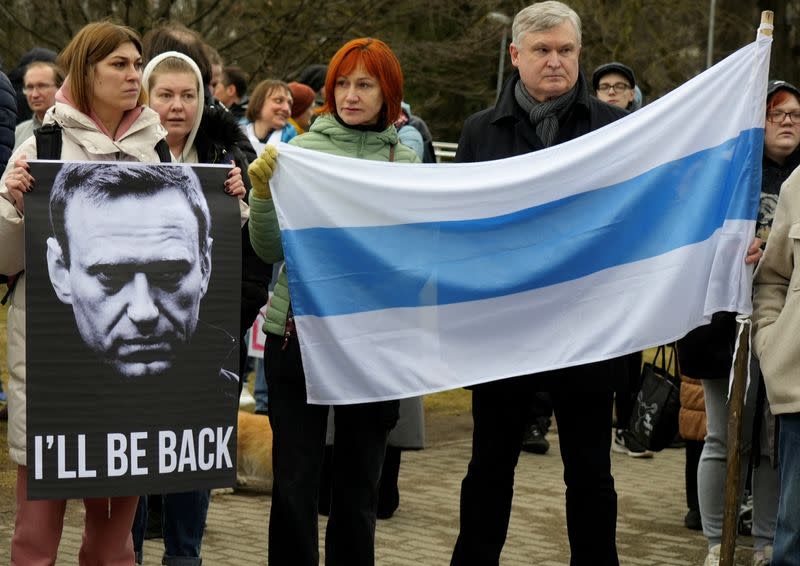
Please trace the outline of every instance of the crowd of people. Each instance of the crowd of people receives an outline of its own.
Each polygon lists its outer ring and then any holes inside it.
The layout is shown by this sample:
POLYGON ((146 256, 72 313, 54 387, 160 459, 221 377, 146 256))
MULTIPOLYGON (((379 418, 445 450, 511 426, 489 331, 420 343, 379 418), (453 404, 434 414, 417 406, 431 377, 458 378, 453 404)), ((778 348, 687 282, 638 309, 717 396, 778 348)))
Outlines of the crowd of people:
MULTIPOLYGON (((246 332, 266 303, 266 355, 256 372, 256 412, 268 415, 273 433, 273 488, 269 523, 268 564, 311 566, 319 564, 318 515, 329 515, 324 541, 326 565, 374 565, 376 519, 391 517, 401 500, 397 486, 402 450, 423 448, 424 424, 421 398, 327 407, 308 403, 281 236, 269 183, 280 157, 275 145, 280 142, 323 153, 376 161, 415 163, 435 161, 430 130, 403 99, 403 71, 394 51, 378 38, 358 38, 344 44, 326 65, 311 65, 290 82, 270 77, 250 87, 246 71, 225 62, 196 32, 177 24, 155 28, 141 38, 133 29, 105 21, 85 25, 59 55, 39 47, 28 52, 10 78, 0 73, 0 161, 5 171, 0 182, 0 270, 8 287, 8 442, 17 473, 15 526, 11 551, 12 564, 53 564, 58 553, 66 500, 28 500, 26 438, 25 197, 34 185, 27 161, 41 157, 38 132, 49 128, 61 133, 61 160, 229 164, 223 191, 241 202, 242 266, 239 374, 247 374, 246 332)), ((557 423, 566 492, 566 521, 572 565, 617 566, 617 495, 611 471, 611 451, 637 458, 654 456, 627 428, 640 382, 642 355, 637 353, 604 361, 472 386, 473 449, 460 492, 459 534, 452 555, 451 565, 497 565, 505 543, 514 492, 514 475, 521 451, 545 454, 552 417, 557 423)), ((800 464, 795 447, 800 441, 800 387, 793 382, 799 358, 789 330, 796 320, 798 192, 800 155, 800 90, 788 82, 770 81, 766 106, 761 203, 754 240, 742 262, 757 265, 755 288, 753 383, 745 404, 741 483, 749 476, 753 502, 754 566, 800 564, 800 464)), ((617 60, 597 67, 588 80, 580 68, 582 22, 575 11, 559 1, 544 1, 523 8, 512 21, 511 72, 494 106, 466 118, 454 161, 461 163, 495 160, 535 152, 579 137, 633 113, 645 103, 633 69, 617 60)), ((719 564, 727 450, 727 385, 735 339, 735 313, 717 313, 711 323, 692 332, 678 343, 684 406, 681 431, 686 443, 687 528, 701 528, 709 543, 705 566, 719 564)), ((81 564, 141 564, 148 517, 156 508, 163 518, 164 564, 199 564, 210 492, 205 491, 84 499, 86 521, 79 559, 81 564)))

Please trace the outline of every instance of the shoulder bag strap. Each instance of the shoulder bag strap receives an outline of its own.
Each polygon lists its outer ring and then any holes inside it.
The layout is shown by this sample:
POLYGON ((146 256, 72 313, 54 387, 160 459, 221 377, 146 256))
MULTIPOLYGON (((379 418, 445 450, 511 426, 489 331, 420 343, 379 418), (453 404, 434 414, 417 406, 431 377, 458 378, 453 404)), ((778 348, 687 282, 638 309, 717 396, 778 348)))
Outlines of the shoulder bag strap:
POLYGON ((158 155, 160 162, 164 163, 168 163, 172 162, 172 156, 168 144, 165 139, 161 138, 155 146, 155 150, 158 155))

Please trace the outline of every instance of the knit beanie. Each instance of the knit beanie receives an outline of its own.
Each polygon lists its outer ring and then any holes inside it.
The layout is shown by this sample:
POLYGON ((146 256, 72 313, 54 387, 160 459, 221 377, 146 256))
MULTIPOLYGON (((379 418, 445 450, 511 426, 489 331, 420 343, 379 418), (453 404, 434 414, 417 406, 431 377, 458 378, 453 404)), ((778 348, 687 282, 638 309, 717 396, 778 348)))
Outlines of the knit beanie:
POLYGON ((288 86, 292 94, 293 101, 292 106, 292 118, 296 118, 305 112, 314 101, 315 99, 315 93, 312 88, 304 84, 297 82, 289 82, 288 86))

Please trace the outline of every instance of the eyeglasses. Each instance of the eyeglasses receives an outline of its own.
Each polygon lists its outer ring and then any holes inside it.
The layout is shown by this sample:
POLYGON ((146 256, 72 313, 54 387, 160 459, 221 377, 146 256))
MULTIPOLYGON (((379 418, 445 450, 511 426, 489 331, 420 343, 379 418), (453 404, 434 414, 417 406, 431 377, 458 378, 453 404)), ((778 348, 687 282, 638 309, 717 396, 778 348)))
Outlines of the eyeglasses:
POLYGON ((36 90, 41 92, 55 87, 55 84, 49 83, 51 84, 47 84, 25 85, 22 91, 24 95, 34 94, 32 93, 36 90))
POLYGON ((597 90, 600 91, 607 92, 612 89, 616 92, 624 92, 631 88, 628 84, 622 82, 618 82, 613 84, 605 83, 599 83, 597 90))
POLYGON ((800 111, 787 112, 779 110, 772 110, 767 113, 767 119, 770 123, 777 124, 781 124, 785 119, 788 116, 791 123, 794 124, 800 124, 800 111))

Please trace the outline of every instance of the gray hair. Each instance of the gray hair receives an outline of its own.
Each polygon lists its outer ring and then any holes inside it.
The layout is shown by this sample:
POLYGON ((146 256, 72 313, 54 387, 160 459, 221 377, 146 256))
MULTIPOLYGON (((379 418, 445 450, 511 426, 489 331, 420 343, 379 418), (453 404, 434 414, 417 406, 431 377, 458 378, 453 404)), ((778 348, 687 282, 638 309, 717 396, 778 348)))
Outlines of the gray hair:
POLYGON ((575 28, 578 45, 581 46, 581 20, 577 13, 564 3, 553 0, 549 0, 530 5, 516 14, 512 26, 512 40, 518 47, 526 33, 539 32, 548 30, 559 25, 565 20, 569 20, 575 28))

